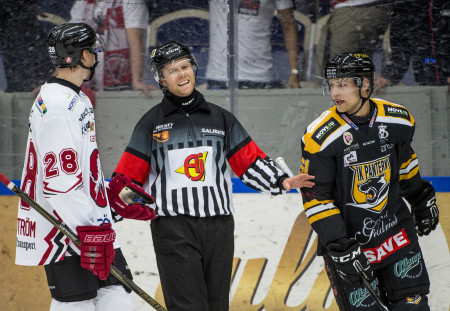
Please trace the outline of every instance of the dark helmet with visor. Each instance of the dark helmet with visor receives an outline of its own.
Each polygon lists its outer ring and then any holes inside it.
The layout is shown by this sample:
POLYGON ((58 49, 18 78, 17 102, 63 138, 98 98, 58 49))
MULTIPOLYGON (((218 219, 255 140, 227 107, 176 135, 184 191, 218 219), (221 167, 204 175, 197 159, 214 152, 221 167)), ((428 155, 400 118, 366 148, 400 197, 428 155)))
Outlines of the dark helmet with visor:
POLYGON ((368 98, 369 98, 373 91, 374 81, 375 67, 372 61, 366 53, 351 53, 347 52, 336 55, 327 62, 324 68, 325 80, 340 78, 352 78, 359 89, 359 96, 363 99, 361 107, 368 98), (361 91, 363 84, 363 78, 367 78, 369 81, 369 93, 367 97, 362 96, 361 91))
POLYGON ((90 26, 84 23, 68 23, 57 26, 50 30, 47 38, 48 52, 51 60, 55 67, 62 68, 74 67, 79 65, 85 68, 81 61, 81 54, 83 50, 87 50, 94 54, 104 51, 105 47, 103 41, 90 26))
POLYGON ((190 61, 194 70, 197 70, 198 65, 196 60, 194 56, 190 51, 188 47, 176 41, 174 41, 161 45, 157 47, 152 51, 151 58, 151 70, 155 79, 159 84, 160 88, 163 90, 164 94, 168 94, 167 88, 161 84, 160 80, 162 76, 162 70, 164 66, 176 60, 183 58, 188 58, 190 61))
POLYGON ((335 56, 328 61, 325 67, 325 79, 343 78, 348 77, 357 79, 367 77, 373 85, 375 68, 373 63, 371 59, 366 54, 362 53, 343 53, 335 56))

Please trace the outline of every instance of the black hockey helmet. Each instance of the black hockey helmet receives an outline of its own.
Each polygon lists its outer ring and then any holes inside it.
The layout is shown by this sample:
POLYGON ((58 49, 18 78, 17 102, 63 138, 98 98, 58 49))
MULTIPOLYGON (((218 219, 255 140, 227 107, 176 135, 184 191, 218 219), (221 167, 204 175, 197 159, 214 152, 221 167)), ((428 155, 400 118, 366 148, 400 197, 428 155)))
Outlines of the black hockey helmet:
POLYGON ((152 51, 151 58, 151 69, 155 79, 160 85, 161 89, 162 87, 160 81, 161 75, 161 71, 164 66, 173 61, 183 58, 188 58, 190 61, 194 70, 196 70, 198 66, 197 62, 194 56, 190 51, 188 47, 176 41, 171 41, 171 42, 161 45, 157 47, 152 51))
POLYGON ((69 23, 65 24, 59 25, 50 30, 47 40, 49 55, 53 64, 58 68, 74 67, 81 64, 81 52, 86 49, 95 54, 96 53, 105 50, 104 44, 100 37, 98 37, 92 28, 88 25, 84 23, 69 23))
POLYGON ((355 78, 355 81, 359 87, 364 77, 368 78, 372 89, 374 78, 375 68, 372 61, 367 54, 363 53, 342 53, 335 56, 328 61, 325 66, 324 71, 325 79, 344 78, 348 77, 351 78, 355 78))

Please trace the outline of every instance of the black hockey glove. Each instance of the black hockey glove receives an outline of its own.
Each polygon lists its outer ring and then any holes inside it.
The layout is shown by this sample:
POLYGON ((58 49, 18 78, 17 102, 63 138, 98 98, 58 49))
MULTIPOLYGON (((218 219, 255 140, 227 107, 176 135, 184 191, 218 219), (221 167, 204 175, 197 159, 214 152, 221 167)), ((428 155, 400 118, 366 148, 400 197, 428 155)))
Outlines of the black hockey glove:
POLYGON ((439 221, 439 211, 436 204, 436 197, 435 190, 428 181, 422 179, 422 186, 411 194, 406 196, 406 200, 410 203, 413 216, 414 223, 416 227, 416 230, 419 236, 427 235, 436 228, 439 221))
POLYGON ((332 243, 328 244, 327 249, 328 254, 334 262, 337 271, 340 277, 345 281, 349 282, 358 287, 362 287, 361 277, 363 277, 369 282, 373 281, 374 277, 370 264, 365 255, 359 243, 354 239, 348 239, 345 244, 337 243, 332 243))

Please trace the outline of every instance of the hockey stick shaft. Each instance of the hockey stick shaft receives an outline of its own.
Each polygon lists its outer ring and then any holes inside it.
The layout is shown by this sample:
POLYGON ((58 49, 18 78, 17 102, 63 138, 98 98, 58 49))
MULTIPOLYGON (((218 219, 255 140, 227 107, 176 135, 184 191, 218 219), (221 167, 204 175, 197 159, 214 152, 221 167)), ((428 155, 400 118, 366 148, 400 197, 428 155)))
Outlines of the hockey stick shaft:
POLYGON ((287 174, 288 174, 289 177, 293 177, 294 175, 287 165, 283 157, 279 157, 275 160, 280 169, 282 170, 287 174))
POLYGON ((389 311, 389 310, 386 305, 382 302, 380 297, 379 296, 372 287, 364 274, 362 265, 361 264, 357 259, 353 264, 355 268, 358 272, 365 288, 367 289, 372 296, 375 302, 382 311, 389 311))
MULTIPOLYGON (((24 192, 11 181, 7 178, 0 172, 0 180, 6 187, 12 191, 17 195, 53 225, 69 238, 72 242, 78 246, 81 246, 81 242, 77 235, 66 225, 62 223, 58 220, 24 192)), ((111 265, 111 274, 115 277, 122 283, 153 307, 156 311, 168 311, 163 307, 155 300, 119 270, 115 266, 111 265)))

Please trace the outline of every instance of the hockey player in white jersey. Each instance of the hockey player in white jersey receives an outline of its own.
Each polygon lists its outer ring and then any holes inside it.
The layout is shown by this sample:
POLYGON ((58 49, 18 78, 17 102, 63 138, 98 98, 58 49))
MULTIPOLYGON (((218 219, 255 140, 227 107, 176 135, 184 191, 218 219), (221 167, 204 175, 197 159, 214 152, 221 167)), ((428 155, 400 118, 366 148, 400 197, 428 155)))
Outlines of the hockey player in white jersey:
POLYGON ((21 199, 19 205, 16 256, 16 264, 33 266, 44 265, 52 298, 50 310, 133 310, 133 304, 128 291, 116 278, 109 274, 111 263, 131 279, 133 279, 115 234, 110 205, 120 214, 131 218, 147 220, 155 218, 155 212, 149 206, 137 203, 127 205, 119 199, 118 194, 127 184, 127 179, 114 180, 110 189, 106 187, 97 148, 94 110, 89 99, 81 90, 82 83, 93 77, 97 63, 97 53, 102 51, 101 41, 89 25, 81 23, 70 23, 53 28, 48 35, 48 51, 53 64, 57 67, 56 75, 43 85, 31 109, 29 120, 29 133, 22 179, 22 189, 44 208, 78 234, 82 244, 80 249, 21 199))

